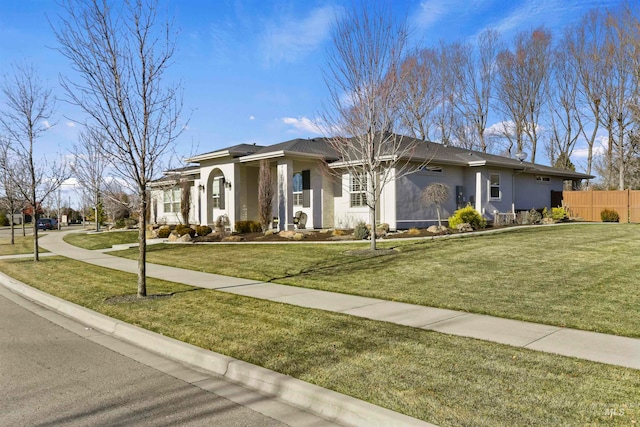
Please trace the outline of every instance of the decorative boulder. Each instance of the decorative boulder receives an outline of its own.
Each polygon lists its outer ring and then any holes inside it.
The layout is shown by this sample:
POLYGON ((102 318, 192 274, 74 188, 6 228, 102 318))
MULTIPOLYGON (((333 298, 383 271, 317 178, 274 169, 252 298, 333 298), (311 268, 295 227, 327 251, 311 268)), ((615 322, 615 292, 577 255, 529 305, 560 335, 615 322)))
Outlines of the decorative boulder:
POLYGON ((192 240, 191 236, 187 233, 182 236, 177 237, 175 241, 179 243, 182 243, 191 242, 192 240))
POLYGON ((427 232, 434 234, 440 234, 447 233, 448 229, 447 227, 443 226, 432 225, 427 228, 427 232))
POLYGON ((472 232, 473 230, 472 226, 468 223, 457 224, 457 230, 460 232, 472 232))
POLYGON ((230 235, 232 236, 227 236, 222 239, 222 242, 239 242, 244 240, 244 238, 240 236, 234 235, 230 235))
POLYGON ((291 230, 286 230, 288 231, 281 231, 279 234, 281 237, 289 239, 293 239, 296 234, 297 234, 296 232, 291 230))
POLYGON ((294 240, 299 241, 303 240, 304 236, 304 234, 302 233, 295 233, 293 237, 294 240))

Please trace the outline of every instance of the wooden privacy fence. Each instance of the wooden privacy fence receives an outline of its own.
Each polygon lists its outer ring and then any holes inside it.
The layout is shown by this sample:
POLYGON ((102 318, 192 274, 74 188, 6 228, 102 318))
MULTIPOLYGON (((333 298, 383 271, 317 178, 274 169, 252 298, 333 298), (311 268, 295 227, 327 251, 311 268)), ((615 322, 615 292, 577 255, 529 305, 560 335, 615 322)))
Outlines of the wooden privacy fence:
POLYGON ((640 223, 640 190, 624 190, 620 191, 562 191, 562 204, 569 212, 572 217, 580 217, 587 221, 592 221, 601 222, 600 214, 602 210, 607 209, 614 210, 619 214, 620 222, 640 223))

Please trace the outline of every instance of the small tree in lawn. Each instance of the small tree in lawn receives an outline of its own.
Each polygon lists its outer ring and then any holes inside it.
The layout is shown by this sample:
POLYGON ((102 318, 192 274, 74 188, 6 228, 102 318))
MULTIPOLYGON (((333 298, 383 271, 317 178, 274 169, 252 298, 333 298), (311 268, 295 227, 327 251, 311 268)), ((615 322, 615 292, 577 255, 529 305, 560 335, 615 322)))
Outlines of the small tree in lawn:
POLYGON ((435 205, 437 213, 438 221, 438 226, 442 228, 441 219, 441 205, 449 199, 451 191, 450 192, 450 187, 445 184, 441 183, 432 183, 423 190, 422 197, 423 202, 427 205, 435 205))
POLYGON ((148 185, 159 172, 160 163, 184 128, 179 124, 182 104, 180 86, 168 83, 168 68, 174 62, 175 42, 170 22, 159 17, 159 0, 115 2, 99 0, 60 0, 61 9, 66 16, 60 16, 59 27, 54 29, 60 52, 71 62, 76 73, 74 79, 62 77, 61 82, 71 103, 79 107, 89 118, 88 123, 94 128, 99 129, 104 138, 101 142, 100 151, 109 158, 115 173, 135 189, 139 219, 139 245, 137 293, 139 297, 146 297, 146 225, 148 185))
POLYGON ((263 158, 260 162, 259 176, 258 201, 259 219, 262 227, 262 231, 265 232, 269 227, 271 221, 273 198, 273 192, 271 172, 269 161, 263 158))
MULTIPOLYGON (((364 2, 336 21, 332 33, 332 43, 325 78, 330 96, 329 105, 322 117, 322 124, 329 132, 341 134, 327 137, 330 144, 342 160, 329 165, 340 177, 343 171, 348 171, 354 206, 368 206, 371 229, 375 231, 376 211, 384 187, 388 184, 418 170, 424 163, 411 162, 416 150, 423 141, 394 134, 392 129, 400 125, 403 112, 403 94, 400 69, 409 34, 406 22, 394 20, 390 9, 377 5, 370 7, 364 2)), ((371 233, 371 250, 376 250, 376 235, 371 233)))

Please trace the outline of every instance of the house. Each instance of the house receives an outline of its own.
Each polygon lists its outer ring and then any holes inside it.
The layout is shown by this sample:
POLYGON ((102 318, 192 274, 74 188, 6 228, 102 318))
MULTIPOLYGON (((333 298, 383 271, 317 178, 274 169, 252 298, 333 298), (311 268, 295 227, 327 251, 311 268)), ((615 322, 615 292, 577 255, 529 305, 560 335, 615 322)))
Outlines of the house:
MULTIPOLYGON (((228 220, 228 227, 232 229, 237 220, 258 220, 258 185, 260 160, 267 160, 271 168, 274 194, 273 215, 280 229, 293 229, 296 225, 294 219, 305 213, 307 228, 351 228, 359 221, 368 222, 368 209, 365 203, 364 190, 341 165, 341 160, 325 138, 310 139, 296 139, 269 146, 242 144, 194 156, 188 159, 189 167, 169 171, 164 178, 151 184, 152 222, 169 223, 182 222, 180 210, 181 185, 189 189, 191 205, 189 223, 214 225, 219 218, 228 220)), ((425 206, 421 199, 422 190, 435 181, 446 184, 452 189, 452 198, 441 207, 445 219, 458 208, 470 204, 491 221, 498 214, 551 206, 551 191, 562 191, 568 184, 574 187, 583 179, 593 178, 588 175, 476 151, 421 140, 411 160, 422 165, 418 171, 390 182, 383 189, 377 210, 377 223, 388 223, 391 230, 424 227, 437 223, 437 214, 434 206, 425 206)))

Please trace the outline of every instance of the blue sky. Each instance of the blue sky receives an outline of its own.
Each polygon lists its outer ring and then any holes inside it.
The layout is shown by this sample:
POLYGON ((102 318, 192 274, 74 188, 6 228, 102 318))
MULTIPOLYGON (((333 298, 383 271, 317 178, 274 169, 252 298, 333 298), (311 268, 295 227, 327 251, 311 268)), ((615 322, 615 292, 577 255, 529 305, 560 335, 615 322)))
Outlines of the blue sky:
MULTIPOLYGON (((298 137, 313 137, 317 135, 308 122, 318 114, 328 97, 322 72, 330 42, 330 26, 335 17, 349 7, 352 1, 332 0, 161 0, 164 9, 174 16, 175 27, 179 30, 178 49, 169 78, 181 80, 184 88, 184 114, 190 116, 189 126, 180 138, 178 151, 186 155, 209 151, 240 143, 272 144, 298 137)), ((596 7, 616 7, 620 0, 449 0, 399 1, 392 1, 395 14, 406 15, 413 29, 414 41, 430 47, 442 41, 471 40, 487 27, 497 29, 508 42, 516 32, 544 25, 558 37, 564 26, 578 20, 586 10, 596 7)), ((56 44, 48 20, 55 23, 59 10, 54 0, 0 0, 0 75, 10 72, 9 64, 16 62, 33 63, 41 77, 60 99, 65 97, 58 85, 58 75, 70 73, 68 62, 55 50, 56 44)), ((78 129, 67 117, 79 118, 78 112, 61 100, 57 104, 57 125, 44 135, 40 143, 61 153, 75 142, 78 129)))

